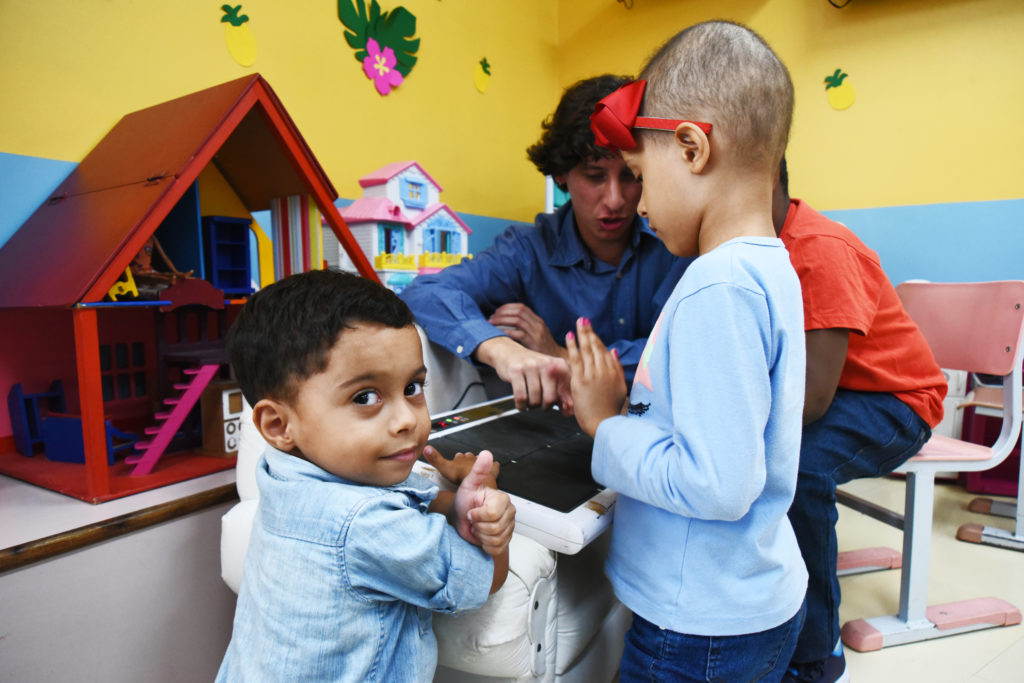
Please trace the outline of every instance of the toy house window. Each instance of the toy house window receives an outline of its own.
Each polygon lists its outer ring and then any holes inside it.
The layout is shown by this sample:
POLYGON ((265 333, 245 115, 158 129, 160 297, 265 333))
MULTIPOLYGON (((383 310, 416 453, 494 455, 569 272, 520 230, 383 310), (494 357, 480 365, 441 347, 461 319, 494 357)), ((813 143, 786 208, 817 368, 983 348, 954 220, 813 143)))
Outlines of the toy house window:
POLYGON ((382 253, 404 253, 404 227, 398 224, 392 224, 384 223, 379 226, 379 241, 382 253))
POLYGON ((401 181, 400 190, 402 201, 407 207, 421 209, 426 207, 427 203, 427 189, 424 183, 403 179, 401 181))
POLYGON ((146 397, 147 390, 145 348, 142 342, 100 344, 100 364, 103 398, 104 402, 118 401, 146 397))
POLYGON ((433 228, 424 231, 424 251, 432 253, 461 253, 461 235, 456 231, 433 228))

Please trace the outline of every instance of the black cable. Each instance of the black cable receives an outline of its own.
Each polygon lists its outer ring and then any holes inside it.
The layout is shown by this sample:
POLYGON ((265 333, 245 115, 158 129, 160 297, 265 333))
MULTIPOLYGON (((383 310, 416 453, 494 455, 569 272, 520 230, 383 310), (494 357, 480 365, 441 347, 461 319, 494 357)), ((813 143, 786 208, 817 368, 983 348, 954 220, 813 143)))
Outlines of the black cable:
POLYGON ((468 384, 455 404, 450 410, 454 410, 458 408, 467 395, 470 389, 475 386, 479 386, 484 387, 484 383, 479 381, 475 381, 468 384))

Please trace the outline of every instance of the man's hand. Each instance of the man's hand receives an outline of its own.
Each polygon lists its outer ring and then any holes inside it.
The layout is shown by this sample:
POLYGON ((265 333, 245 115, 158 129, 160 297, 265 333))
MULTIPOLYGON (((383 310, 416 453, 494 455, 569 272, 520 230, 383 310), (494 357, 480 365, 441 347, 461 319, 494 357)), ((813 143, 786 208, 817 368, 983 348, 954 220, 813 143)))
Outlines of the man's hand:
POLYGON ((500 328, 510 337, 518 342, 528 349, 548 355, 566 359, 567 353, 565 348, 557 344, 544 320, 540 317, 527 305, 520 303, 508 303, 497 308, 487 321, 491 324, 500 328))
POLYGON ((547 408, 559 403, 565 406, 569 403, 568 365, 563 373, 549 371, 549 365, 553 362, 565 365, 565 360, 528 349, 509 337, 501 336, 486 340, 479 345, 474 353, 477 360, 494 368, 500 378, 512 385, 516 408, 521 410, 529 407, 540 406, 547 408))
MULTIPOLYGON (((424 459, 443 476, 457 486, 461 484, 472 470, 478 459, 472 452, 458 452, 452 459, 448 459, 432 446, 427 444, 423 452, 424 459)), ((493 462, 489 477, 484 483, 493 488, 497 488, 496 480, 500 470, 500 463, 493 462)))
POLYGON ((624 373, 615 351, 609 352, 592 328, 588 319, 580 318, 577 322, 577 334, 567 333, 566 340, 571 376, 571 390, 575 416, 582 429, 593 438, 601 421, 620 414, 627 395, 624 373))
POLYGON ((507 552, 508 544, 514 530, 515 510, 508 495, 486 484, 492 476, 493 455, 485 450, 476 458, 472 468, 463 480, 455 494, 454 507, 455 527, 462 538, 480 547, 491 556, 507 552))

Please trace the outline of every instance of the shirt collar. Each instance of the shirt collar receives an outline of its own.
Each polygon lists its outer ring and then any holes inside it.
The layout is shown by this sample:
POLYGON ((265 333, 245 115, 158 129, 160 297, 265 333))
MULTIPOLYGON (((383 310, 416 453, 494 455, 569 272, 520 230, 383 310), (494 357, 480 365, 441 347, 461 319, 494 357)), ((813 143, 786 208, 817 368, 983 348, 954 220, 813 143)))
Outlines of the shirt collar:
MULTIPOLYGON (((288 480, 310 479, 319 481, 348 484, 354 486, 367 486, 337 476, 325 470, 305 459, 279 450, 268 445, 264 453, 264 457, 269 470, 273 472, 274 478, 288 480)), ((408 493, 412 493, 431 501, 436 494, 437 487, 428 480, 412 472, 407 479, 389 487, 372 487, 392 489, 408 493)))
MULTIPOLYGON (((581 239, 575 227, 571 199, 561 206, 554 214, 554 219, 557 241, 549 259, 550 265, 556 266, 569 267, 582 263, 589 268, 602 265, 590 252, 581 239)), ((634 219, 634 224, 629 245, 620 262, 619 268, 629 261, 630 257, 638 248, 641 240, 658 239, 648 226, 646 221, 637 215, 634 219)))

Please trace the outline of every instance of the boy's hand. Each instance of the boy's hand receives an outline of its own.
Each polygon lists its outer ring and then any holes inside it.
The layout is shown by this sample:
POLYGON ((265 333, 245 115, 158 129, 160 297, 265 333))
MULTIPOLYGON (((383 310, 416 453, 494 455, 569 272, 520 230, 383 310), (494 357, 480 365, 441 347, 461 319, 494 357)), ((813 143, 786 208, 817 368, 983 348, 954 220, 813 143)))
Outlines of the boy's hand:
POLYGON ((454 522, 456 529, 463 539, 480 546, 491 555, 506 550, 514 525, 515 512, 508 495, 486 484, 491 477, 493 457, 490 451, 484 450, 476 458, 472 468, 464 478, 455 494, 454 503, 454 522))
POLYGON ((582 429, 593 438, 601 421, 621 413, 627 394, 623 369, 616 353, 608 351, 585 317, 577 320, 577 336, 571 332, 566 335, 566 347, 568 351, 573 405, 576 418, 582 429))
POLYGON ((508 494, 497 489, 485 488, 484 504, 469 511, 469 516, 473 536, 484 551, 493 557, 507 552, 509 542, 515 527, 515 509, 508 494))
MULTIPOLYGON (((456 485, 461 484, 465 478, 472 470, 477 460, 476 456, 470 452, 465 453, 459 452, 450 460, 445 457, 431 445, 427 445, 423 452, 424 459, 443 476, 456 485)), ((493 462, 489 479, 483 483, 493 488, 497 488, 496 480, 500 470, 500 463, 493 462)))

